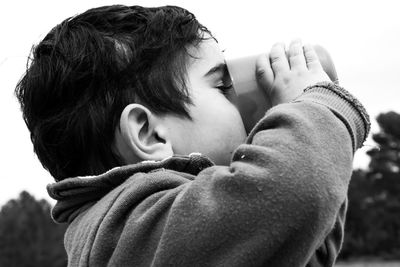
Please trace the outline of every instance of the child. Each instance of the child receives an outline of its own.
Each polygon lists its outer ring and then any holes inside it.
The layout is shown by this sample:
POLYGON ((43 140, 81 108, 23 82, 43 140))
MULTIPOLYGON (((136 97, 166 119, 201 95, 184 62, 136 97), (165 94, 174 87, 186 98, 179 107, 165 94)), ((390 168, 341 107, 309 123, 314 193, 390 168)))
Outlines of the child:
POLYGON ((49 194, 58 201, 51 214, 57 222, 70 224, 64 238, 70 266, 333 266, 341 246, 347 201, 346 194, 352 170, 353 152, 361 146, 369 130, 368 116, 361 104, 344 89, 330 82, 311 46, 304 46, 296 41, 291 43, 287 58, 282 44, 273 45, 269 56, 260 57, 257 64, 257 79, 275 105, 247 136, 240 115, 233 103, 232 87, 222 53, 209 30, 200 24, 190 12, 178 7, 145 8, 137 6, 109 6, 89 10, 58 25, 34 48, 32 62, 16 90, 36 153, 45 168, 54 176, 56 183, 48 186, 49 194))

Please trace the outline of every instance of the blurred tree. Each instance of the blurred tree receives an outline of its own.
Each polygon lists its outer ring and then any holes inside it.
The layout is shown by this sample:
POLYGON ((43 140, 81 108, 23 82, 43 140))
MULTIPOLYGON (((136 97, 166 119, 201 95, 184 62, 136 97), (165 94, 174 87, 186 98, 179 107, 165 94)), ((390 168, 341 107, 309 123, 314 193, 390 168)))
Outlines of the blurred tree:
POLYGON ((379 148, 371 149, 367 154, 371 157, 371 161, 369 167, 371 174, 379 176, 378 180, 382 176, 386 174, 400 174, 400 114, 393 112, 389 112, 381 114, 377 117, 377 121, 380 127, 380 132, 373 135, 374 141, 378 144, 379 148))
POLYGON ((67 265, 67 259, 63 244, 63 237, 66 226, 55 224, 50 217, 50 212, 51 206, 47 201, 43 200, 38 201, 26 191, 22 191, 18 199, 9 200, 1 209, 0 214, 0 266, 17 267, 23 267, 50 266, 55 267, 67 265))
POLYGON ((349 203, 345 227, 345 238, 342 250, 340 256, 343 259, 355 257, 363 255, 365 246, 365 233, 369 231, 368 223, 365 223, 366 207, 364 204, 366 198, 367 199, 369 195, 370 185, 366 179, 366 172, 363 170, 354 170, 349 187, 349 203))
POLYGON ((392 259, 400 259, 400 222, 399 218, 400 214, 400 115, 394 112, 382 113, 377 117, 377 121, 380 127, 380 131, 373 135, 373 140, 377 143, 378 147, 372 149, 367 152, 371 159, 368 170, 357 170, 353 172, 353 176, 349 188, 349 205, 347 217, 345 240, 341 256, 343 259, 353 257, 376 257, 392 259))
POLYGON ((374 216, 373 226, 374 232, 370 234, 373 238, 374 244, 372 252, 384 257, 395 258, 400 259, 400 220, 398 220, 400 213, 400 115, 394 112, 382 113, 377 117, 377 121, 380 127, 380 132, 372 136, 374 140, 380 148, 372 149, 367 153, 371 157, 371 161, 369 165, 368 178, 373 184, 374 190, 371 195, 371 207, 375 212, 370 216, 374 216))

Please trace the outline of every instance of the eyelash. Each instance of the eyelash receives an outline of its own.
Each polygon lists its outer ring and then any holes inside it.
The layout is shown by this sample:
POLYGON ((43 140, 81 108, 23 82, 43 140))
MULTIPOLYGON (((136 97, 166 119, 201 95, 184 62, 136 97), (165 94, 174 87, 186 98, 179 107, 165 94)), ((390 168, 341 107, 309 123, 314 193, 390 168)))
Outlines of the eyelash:
POLYGON ((232 88, 233 90, 233 86, 232 83, 229 83, 229 85, 222 85, 215 87, 218 89, 225 95, 227 95, 232 88))

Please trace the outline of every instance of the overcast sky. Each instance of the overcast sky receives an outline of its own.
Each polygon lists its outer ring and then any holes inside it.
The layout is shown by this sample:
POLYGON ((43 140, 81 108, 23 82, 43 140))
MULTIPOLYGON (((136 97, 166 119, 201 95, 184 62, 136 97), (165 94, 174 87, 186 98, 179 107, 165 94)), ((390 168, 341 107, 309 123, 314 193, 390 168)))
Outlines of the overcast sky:
MULTIPOLYGON (((198 20, 209 28, 218 39, 227 56, 231 58, 269 51, 272 44, 278 41, 289 43, 291 39, 300 38, 305 42, 323 45, 330 52, 336 67, 341 84, 359 98, 366 107, 373 120, 372 132, 379 131, 374 119, 379 113, 392 110, 400 113, 400 23, 396 1, 297 1, 268 0, 252 1, 219 1, 213 0, 181 1, 78 1, 74 0, 66 1, 18 1, 3 2, 0 13, 1 40, 0 45, 0 114, 1 118, 0 145, 1 169, 3 173, 0 178, 0 205, 4 204, 8 199, 17 197, 20 191, 27 190, 38 198, 45 198, 49 200, 45 188, 47 184, 53 181, 50 175, 44 170, 34 154, 27 130, 12 91, 25 70, 26 60, 32 45, 40 41, 51 28, 66 18, 82 12, 92 7, 113 4, 156 6, 169 4, 185 7, 197 16, 198 20)), ((365 147, 356 154, 355 167, 367 167, 368 161, 365 152, 375 144, 369 138, 365 147)))

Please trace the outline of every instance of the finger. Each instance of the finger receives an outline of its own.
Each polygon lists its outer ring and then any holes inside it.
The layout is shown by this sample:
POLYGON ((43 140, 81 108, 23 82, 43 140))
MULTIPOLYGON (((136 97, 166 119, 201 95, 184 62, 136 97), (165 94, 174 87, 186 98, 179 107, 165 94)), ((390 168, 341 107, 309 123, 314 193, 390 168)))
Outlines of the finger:
POLYGON ((285 52, 284 44, 282 43, 278 43, 272 46, 269 56, 272 69, 276 76, 277 72, 282 72, 289 71, 290 69, 289 63, 285 52))
POLYGON ((291 69, 296 68, 306 69, 307 68, 305 56, 304 58, 303 46, 302 43, 300 39, 298 39, 292 41, 289 47, 289 54, 288 52, 290 67, 291 69))
POLYGON ((311 70, 312 69, 322 69, 322 66, 319 59, 317 54, 315 51, 313 46, 309 44, 305 45, 304 45, 303 49, 304 51, 304 55, 306 62, 307 68, 311 70))
POLYGON ((267 92, 269 92, 268 91, 272 85, 274 80, 274 74, 270 63, 269 56, 268 54, 263 54, 257 58, 256 65, 256 75, 258 84, 261 88, 267 92))

